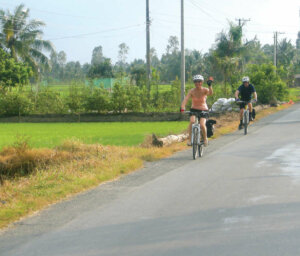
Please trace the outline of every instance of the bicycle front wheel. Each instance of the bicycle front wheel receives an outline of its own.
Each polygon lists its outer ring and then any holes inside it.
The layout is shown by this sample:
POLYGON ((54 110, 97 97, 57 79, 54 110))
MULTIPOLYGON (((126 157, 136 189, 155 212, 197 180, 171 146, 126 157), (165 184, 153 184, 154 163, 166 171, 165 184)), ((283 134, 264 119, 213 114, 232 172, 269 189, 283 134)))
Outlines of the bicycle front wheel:
POLYGON ((201 157, 203 156, 204 151, 204 147, 202 143, 200 143, 200 145, 198 147, 198 156, 201 157))
POLYGON ((244 116, 244 135, 247 135, 248 129, 248 116, 246 115, 249 115, 247 111, 245 111, 244 116))
POLYGON ((194 161, 196 159, 198 144, 198 129, 195 127, 193 130, 193 157, 194 161))
POLYGON ((203 156, 204 149, 203 140, 203 136, 202 129, 200 133, 201 135, 200 140, 200 144, 198 146, 198 156, 201 157, 203 156))

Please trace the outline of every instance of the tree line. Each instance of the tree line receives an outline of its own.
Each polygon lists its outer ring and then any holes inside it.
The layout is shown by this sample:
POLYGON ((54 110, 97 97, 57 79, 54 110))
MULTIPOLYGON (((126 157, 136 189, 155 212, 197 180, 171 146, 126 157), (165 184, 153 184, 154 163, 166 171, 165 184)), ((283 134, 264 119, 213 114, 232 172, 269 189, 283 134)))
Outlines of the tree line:
MULTIPOLYGON (((194 74, 201 73, 206 77, 213 74, 217 81, 223 83, 225 88, 238 82, 243 75, 247 72, 252 64, 262 65, 263 64, 273 64, 274 52, 274 45, 266 44, 262 46, 257 38, 243 40, 243 26, 241 26, 229 23, 229 31, 223 31, 218 34, 215 44, 206 54, 196 50, 185 49, 186 76, 186 81, 191 81, 194 74)), ((124 42, 119 47, 118 61, 113 65, 111 60, 103 55, 102 46, 95 47, 92 54, 91 62, 81 66, 79 62, 66 62, 66 54, 62 51, 57 55, 50 58, 53 65, 52 71, 48 76, 49 79, 53 78, 64 81, 69 81, 75 78, 83 79, 88 78, 99 78, 128 76, 137 86, 143 86, 146 82, 146 62, 142 59, 136 59, 130 63, 126 62, 127 56, 130 49, 124 42)), ((180 80, 180 75, 181 53, 179 49, 179 39, 175 36, 170 36, 165 53, 159 58, 156 53, 155 49, 151 47, 150 56, 152 71, 161 83, 169 83, 178 77, 180 80)), ((290 87, 294 85, 294 75, 300 73, 300 31, 295 46, 291 41, 285 38, 278 43, 277 54, 277 67, 280 71, 279 74, 281 79, 290 87)))
MULTIPOLYGON (((136 59, 129 63, 127 59, 130 48, 124 43, 119 44, 118 61, 113 64, 110 58, 103 55, 103 49, 101 45, 96 46, 92 52, 91 61, 82 65, 77 61, 68 62, 66 53, 62 51, 56 52, 52 43, 42 39, 44 22, 35 20, 29 20, 29 9, 22 4, 15 8, 14 12, 0 10, 0 83, 1 93, 7 94, 10 87, 21 87, 30 83, 36 83, 42 80, 51 83, 64 83, 81 82, 98 78, 111 78, 122 79, 122 77, 130 77, 128 86, 137 86, 142 93, 146 84, 146 65, 144 59, 136 59)), ((220 88, 220 92, 225 97, 231 96, 240 82, 242 76, 249 75, 253 83, 264 92, 260 98, 261 102, 266 102, 272 100, 282 100, 286 94, 286 88, 293 85, 294 75, 300 73, 300 31, 295 46, 291 41, 285 38, 278 43, 277 56, 277 68, 273 64, 274 45, 262 45, 256 37, 250 40, 243 38, 243 25, 237 25, 229 22, 229 29, 220 32, 217 37, 215 43, 206 54, 196 50, 185 49, 186 73, 186 82, 191 82, 193 74, 200 73, 206 77, 213 75, 220 88), (260 77, 263 73, 264 77, 260 77)), ((169 84, 180 79, 180 65, 181 53, 179 49, 179 39, 175 36, 170 36, 164 54, 159 58, 154 48, 151 49, 150 55, 152 71, 152 87, 154 91, 150 93, 158 99, 160 92, 154 88, 157 84, 169 84)))

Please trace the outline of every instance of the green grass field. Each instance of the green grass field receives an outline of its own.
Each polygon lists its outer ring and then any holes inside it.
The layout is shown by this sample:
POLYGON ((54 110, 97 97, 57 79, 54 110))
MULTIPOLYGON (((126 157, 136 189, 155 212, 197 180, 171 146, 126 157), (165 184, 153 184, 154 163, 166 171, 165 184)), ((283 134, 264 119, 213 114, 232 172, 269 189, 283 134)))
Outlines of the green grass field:
MULTIPOLYGON (((64 85, 49 85, 46 87, 54 91, 59 92, 66 94, 69 93, 69 87, 72 85, 67 85, 68 84, 64 85)), ((158 88, 159 92, 171 91, 171 86, 170 84, 166 84, 164 85, 158 85, 158 88)), ((154 93, 156 92, 157 88, 156 84, 155 86, 154 84, 151 91, 154 93)))
POLYGON ((300 88, 298 87, 294 88, 289 88, 289 99, 291 99, 295 102, 300 101, 300 88))
POLYGON ((187 122, 124 122, 120 123, 0 123, 0 150, 5 146, 11 145, 22 138, 29 138, 29 146, 40 148, 45 147, 52 148, 59 145, 64 141, 70 139, 77 139, 87 144, 98 143, 105 145, 109 145, 132 146, 141 144, 145 140, 146 136, 155 133, 156 135, 163 136, 173 133, 179 133, 186 129, 188 124, 187 122))
MULTIPOLYGON (((56 92, 61 93, 59 94, 65 96, 69 95, 71 85, 69 84, 62 84, 44 85, 39 85, 35 84, 31 86, 25 86, 24 85, 23 90, 27 92, 33 91, 34 92, 37 90, 42 90, 47 88, 48 89, 54 92, 56 92)), ((171 86, 170 84, 166 84, 162 85, 163 84, 156 86, 157 85, 153 85, 151 91, 152 94, 156 93, 157 87, 158 87, 159 92, 164 92, 169 91, 171 90, 171 86)), ((78 87, 82 87, 85 85, 81 84, 83 85, 77 85, 78 87)), ((13 90, 16 90, 16 88, 13 88, 13 90)))
MULTIPOLYGON (((54 92, 57 92, 61 94, 62 95, 68 95, 70 89, 69 89, 71 85, 66 84, 64 85, 50 85, 44 86, 46 85, 42 85, 32 84, 34 85, 25 86, 21 89, 25 92, 33 92, 33 93, 37 91, 37 90, 41 91, 42 90, 48 89, 54 92)), ((18 90, 18 88, 12 88, 13 92, 15 90, 18 90)))

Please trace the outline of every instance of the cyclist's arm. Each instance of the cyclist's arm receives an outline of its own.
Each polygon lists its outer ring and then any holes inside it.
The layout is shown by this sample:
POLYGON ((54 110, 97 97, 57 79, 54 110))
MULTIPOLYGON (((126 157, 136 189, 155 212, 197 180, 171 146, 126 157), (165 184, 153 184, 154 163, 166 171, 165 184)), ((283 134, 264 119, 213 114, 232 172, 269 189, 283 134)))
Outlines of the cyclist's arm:
POLYGON ((185 109, 185 106, 191 96, 192 91, 191 89, 185 97, 184 100, 183 100, 181 105, 181 109, 185 109))
POLYGON ((239 90, 236 90, 235 94, 235 98, 238 99, 239 97, 239 90))
POLYGON ((254 98, 257 102, 257 95, 256 91, 252 94, 254 95, 254 98))
POLYGON ((208 91, 207 95, 213 95, 213 92, 212 85, 208 87, 208 91))

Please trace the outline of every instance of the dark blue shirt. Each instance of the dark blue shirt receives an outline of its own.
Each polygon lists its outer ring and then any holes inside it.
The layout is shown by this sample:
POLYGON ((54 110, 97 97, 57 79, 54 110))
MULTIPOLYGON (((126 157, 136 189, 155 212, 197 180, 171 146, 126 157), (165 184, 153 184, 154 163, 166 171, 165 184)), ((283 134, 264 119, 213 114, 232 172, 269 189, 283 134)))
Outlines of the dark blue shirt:
POLYGON ((241 100, 245 101, 249 101, 251 100, 251 96, 255 91, 255 89, 253 85, 251 84, 250 83, 248 87, 247 87, 243 84, 239 86, 238 90, 241 96, 241 100))

